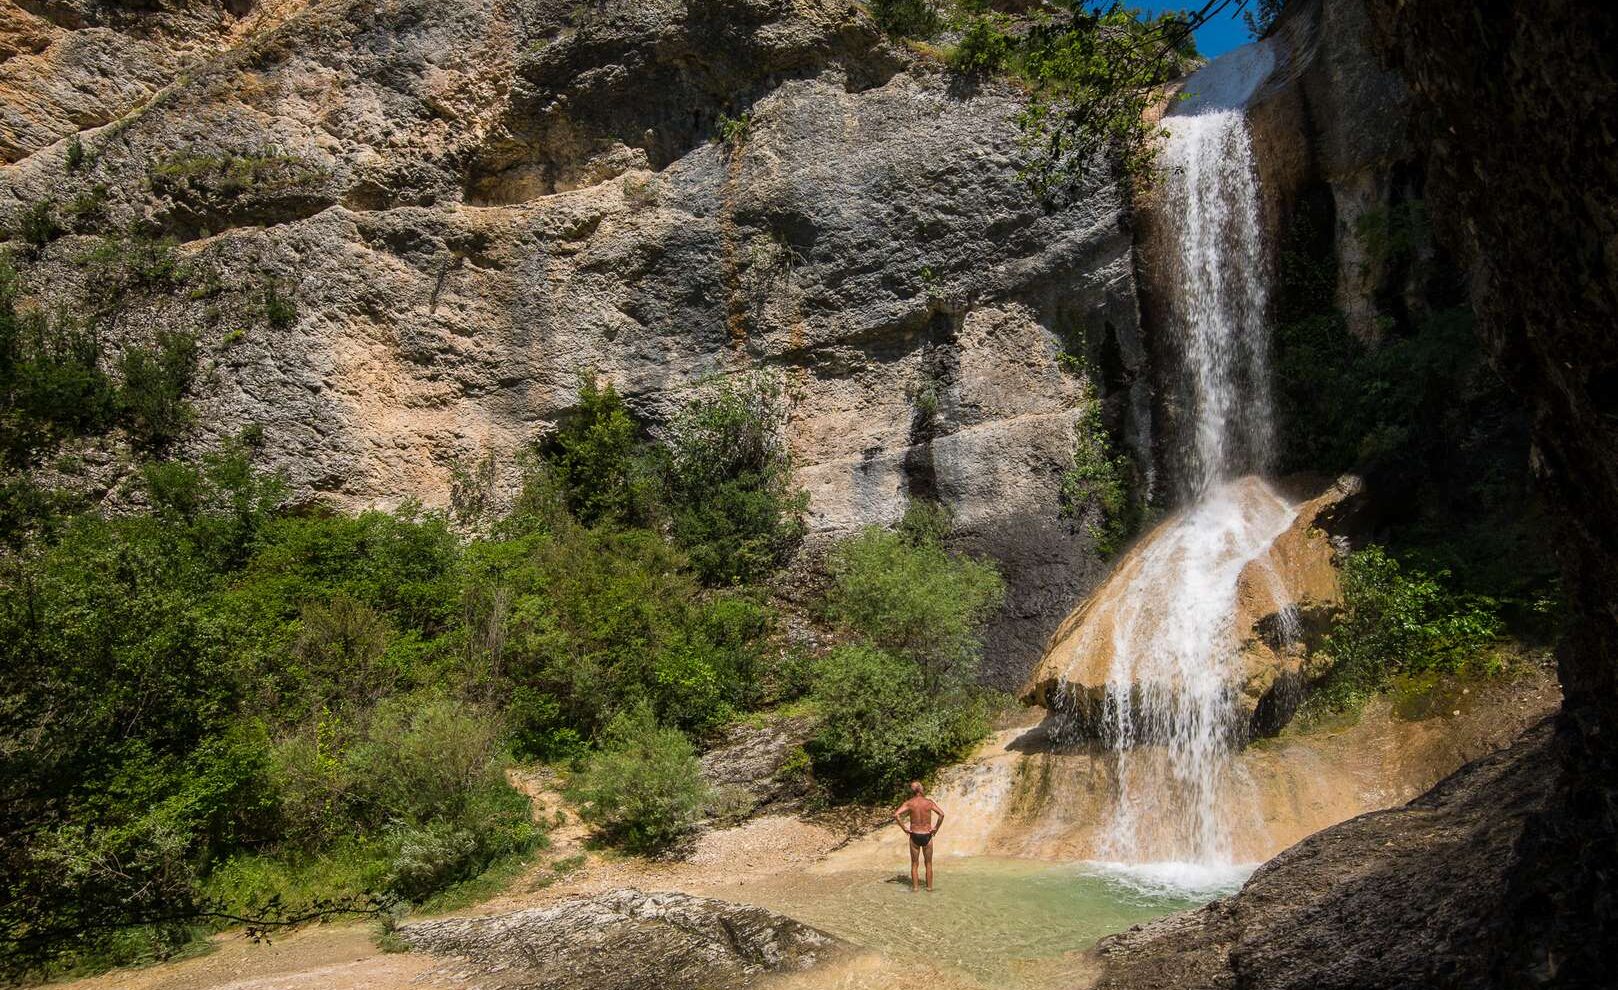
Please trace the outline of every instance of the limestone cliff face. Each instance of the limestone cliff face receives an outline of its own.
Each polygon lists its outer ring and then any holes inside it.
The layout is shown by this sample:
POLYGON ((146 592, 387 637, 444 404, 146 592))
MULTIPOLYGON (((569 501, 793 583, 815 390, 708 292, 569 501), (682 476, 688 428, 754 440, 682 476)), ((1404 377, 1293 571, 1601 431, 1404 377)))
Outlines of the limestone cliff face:
POLYGON ((84 260, 115 231, 178 238, 189 272, 181 288, 152 289, 135 278, 103 321, 116 341, 178 326, 197 332, 211 366, 198 398, 205 445, 250 424, 262 425, 266 458, 287 473, 297 497, 349 508, 449 501, 455 468, 492 454, 501 465, 568 410, 582 369, 596 369, 655 423, 704 377, 760 367, 781 377, 792 402, 787 427, 817 537, 897 519, 908 496, 935 496, 955 511, 960 543, 1002 562, 1012 603, 992 635, 993 680, 1017 684, 1057 621, 1100 572, 1087 538, 1057 518, 1057 493, 1085 384, 1058 364, 1063 338, 1108 358, 1113 386, 1143 377, 1130 237, 1117 191, 1098 185, 1055 212, 1041 207, 1018 177, 1017 92, 999 85, 965 86, 885 38, 852 5, 832 0, 708 0, 577 4, 571 0, 322 0, 305 4, 163 2, 137 13, 88 1, 26 5, 1 24, 0 116, 5 122, 0 212, 10 222, 49 200, 68 230, 24 266, 24 283, 43 303, 82 307, 107 274, 84 260), (86 162, 70 169, 68 136, 80 129, 86 162))

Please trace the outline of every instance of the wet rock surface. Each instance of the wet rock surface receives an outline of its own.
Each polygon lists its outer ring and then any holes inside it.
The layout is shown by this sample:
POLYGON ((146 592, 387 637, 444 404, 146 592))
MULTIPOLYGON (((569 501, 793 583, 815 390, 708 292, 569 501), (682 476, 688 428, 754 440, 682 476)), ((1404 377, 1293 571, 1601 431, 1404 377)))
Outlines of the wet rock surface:
MULTIPOLYGON (((1236 718, 1255 735, 1271 735, 1286 724, 1303 692, 1303 682, 1322 673, 1309 667, 1311 646, 1316 646, 1340 599, 1333 535, 1347 527, 1362 500, 1364 484, 1354 476, 1334 480, 1294 478, 1286 496, 1298 500, 1295 517, 1259 555, 1243 566, 1237 580, 1231 634, 1238 660, 1231 669, 1236 718)), ((1154 551, 1155 541, 1174 538, 1174 517, 1141 539, 1117 564, 1108 580, 1063 622, 1024 689, 1024 701, 1063 715, 1080 735, 1093 735, 1100 730, 1122 623, 1136 621, 1134 609, 1148 616, 1172 603, 1140 604, 1139 560, 1154 551)), ((1236 484, 1243 505, 1277 498, 1252 478, 1236 484)))
POLYGON ((669 990, 730 990, 754 985, 764 974, 806 970, 844 952, 848 946, 830 935, 764 909, 683 894, 624 889, 506 915, 421 922, 399 928, 399 936, 413 949, 447 957, 437 972, 474 986, 506 990, 637 990, 657 986, 669 990))

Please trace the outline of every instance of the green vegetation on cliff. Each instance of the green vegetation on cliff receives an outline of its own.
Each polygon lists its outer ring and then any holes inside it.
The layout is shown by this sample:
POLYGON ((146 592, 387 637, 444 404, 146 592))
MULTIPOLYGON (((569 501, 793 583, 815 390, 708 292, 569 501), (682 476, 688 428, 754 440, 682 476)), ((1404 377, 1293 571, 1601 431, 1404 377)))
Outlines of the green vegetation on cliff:
POLYGON ((922 41, 943 35, 954 41, 941 55, 953 70, 965 76, 1003 74, 1027 89, 1032 101, 1020 121, 1030 162, 1026 177, 1043 196, 1059 199, 1100 166, 1143 177, 1152 158, 1154 130, 1146 115, 1159 85, 1181 77, 1198 59, 1193 33, 1197 16, 1170 10, 1151 17, 1134 8, 1077 0, 1065 0, 1039 5, 1017 5, 1011 13, 985 0, 877 0, 868 6, 879 25, 892 34, 922 41))
POLYGON ((1486 360, 1466 301, 1462 276, 1433 245, 1423 200, 1412 197, 1364 214, 1353 225, 1357 259, 1339 258, 1331 232, 1337 223, 1329 197, 1319 190, 1301 197, 1280 245, 1272 356, 1283 443, 1278 466, 1283 472, 1358 472, 1367 478, 1376 503, 1357 536, 1368 544, 1347 558, 1342 569, 1344 604, 1321 648, 1332 665, 1304 709, 1304 716, 1353 709, 1400 674, 1482 672, 1499 668, 1501 639, 1543 644, 1553 637, 1560 595, 1547 521, 1531 486, 1527 417, 1486 360), (1356 263, 1367 305, 1353 319, 1338 305, 1341 265, 1356 263))
POLYGON ((1333 209, 1320 197, 1304 197, 1281 244, 1273 355, 1282 440, 1280 470, 1364 473, 1384 506, 1374 536, 1392 556, 1421 572, 1449 572, 1448 581, 1458 592, 1492 598, 1513 632, 1538 638, 1549 635, 1547 602, 1557 598, 1557 569, 1546 539, 1550 529, 1534 493, 1529 470, 1528 424, 1521 407, 1486 361, 1465 296, 1462 275, 1432 247, 1423 202, 1417 198, 1366 214, 1355 225, 1362 277, 1372 276, 1371 311, 1354 325, 1337 304, 1339 260, 1332 248, 1333 209))
POLYGON ((1311 694, 1301 715, 1306 721, 1330 712, 1356 710, 1370 694, 1386 689, 1396 676, 1427 673, 1490 673, 1500 668, 1500 657, 1493 651, 1504 631, 1495 600, 1454 591, 1448 571, 1431 574, 1403 567, 1381 547, 1373 544, 1347 556, 1342 568, 1343 603, 1322 646, 1333 662, 1327 675, 1311 694))

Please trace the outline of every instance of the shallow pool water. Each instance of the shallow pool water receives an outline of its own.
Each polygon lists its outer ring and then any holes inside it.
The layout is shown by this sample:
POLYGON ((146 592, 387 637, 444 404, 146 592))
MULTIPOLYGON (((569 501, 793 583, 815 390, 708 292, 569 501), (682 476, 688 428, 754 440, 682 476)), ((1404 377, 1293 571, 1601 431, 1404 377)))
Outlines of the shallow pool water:
POLYGON ((753 890, 748 898, 880 953, 895 962, 913 961, 956 972, 985 987, 1034 988, 1060 984, 1068 971, 1059 963, 1104 936, 1150 919, 1201 904, 1240 883, 1240 874, 1227 873, 1193 892, 1173 888, 1147 874, 1096 864, 1059 865, 1023 860, 976 857, 937 860, 935 892, 910 892, 908 873, 859 871, 801 876, 765 890, 753 890))

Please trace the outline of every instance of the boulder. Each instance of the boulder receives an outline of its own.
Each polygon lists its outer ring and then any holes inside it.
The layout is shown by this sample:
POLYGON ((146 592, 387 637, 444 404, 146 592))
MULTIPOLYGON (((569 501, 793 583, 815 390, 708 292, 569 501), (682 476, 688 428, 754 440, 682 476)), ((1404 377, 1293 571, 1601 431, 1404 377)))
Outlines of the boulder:
POLYGON ((447 957, 440 970, 447 976, 491 990, 697 990, 729 990, 751 986, 764 974, 806 970, 847 949, 839 939, 766 909, 677 893, 625 889, 563 901, 553 906, 482 918, 450 918, 401 926, 397 935, 413 949, 447 957))
POLYGON ((1526 821, 1543 809, 1559 775, 1556 736, 1547 718, 1513 746, 1468 764, 1423 796, 1401 807, 1362 815, 1312 835, 1267 862, 1234 896, 1103 939, 1092 952, 1103 968, 1092 987, 1110 990, 1222 990, 1234 986, 1279 989, 1499 986, 1489 962, 1489 944, 1515 922, 1501 911, 1512 870, 1521 862, 1518 846, 1526 821))

